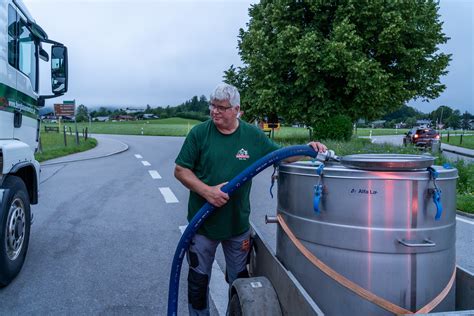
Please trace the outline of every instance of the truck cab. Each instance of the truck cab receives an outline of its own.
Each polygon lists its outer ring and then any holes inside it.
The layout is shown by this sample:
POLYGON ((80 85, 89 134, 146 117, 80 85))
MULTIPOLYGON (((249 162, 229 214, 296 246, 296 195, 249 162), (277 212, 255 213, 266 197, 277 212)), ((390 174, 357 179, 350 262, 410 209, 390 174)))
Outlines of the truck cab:
POLYGON ((38 193, 40 166, 33 155, 38 148, 40 124, 38 108, 44 106, 45 99, 61 96, 68 91, 67 49, 63 44, 49 39, 47 34, 35 21, 24 4, 19 0, 8 0, 0 2, 0 29, 2 33, 0 37, 0 287, 8 285, 20 271, 27 253, 32 215, 29 205, 38 203, 38 193), (51 95, 40 95, 40 62, 51 62, 51 95), (51 55, 43 49, 43 45, 51 46, 51 55))

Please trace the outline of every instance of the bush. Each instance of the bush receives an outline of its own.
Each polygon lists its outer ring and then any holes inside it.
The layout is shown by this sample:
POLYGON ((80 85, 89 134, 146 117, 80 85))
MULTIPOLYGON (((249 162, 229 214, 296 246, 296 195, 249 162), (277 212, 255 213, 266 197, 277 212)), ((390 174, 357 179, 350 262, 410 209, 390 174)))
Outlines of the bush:
POLYGON ((326 120, 322 120, 317 122, 313 128, 313 139, 324 140, 341 140, 349 141, 352 135, 352 124, 351 120, 348 116, 342 115, 336 115, 326 120))

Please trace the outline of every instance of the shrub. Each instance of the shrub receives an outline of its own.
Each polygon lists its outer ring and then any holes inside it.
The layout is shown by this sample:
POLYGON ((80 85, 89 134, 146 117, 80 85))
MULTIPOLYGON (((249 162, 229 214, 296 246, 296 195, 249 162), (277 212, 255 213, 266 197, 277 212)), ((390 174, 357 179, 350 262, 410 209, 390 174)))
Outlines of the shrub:
POLYGON ((313 138, 320 140, 341 140, 349 141, 352 135, 352 124, 351 120, 348 116, 342 115, 337 115, 324 120, 318 121, 313 127, 313 138))

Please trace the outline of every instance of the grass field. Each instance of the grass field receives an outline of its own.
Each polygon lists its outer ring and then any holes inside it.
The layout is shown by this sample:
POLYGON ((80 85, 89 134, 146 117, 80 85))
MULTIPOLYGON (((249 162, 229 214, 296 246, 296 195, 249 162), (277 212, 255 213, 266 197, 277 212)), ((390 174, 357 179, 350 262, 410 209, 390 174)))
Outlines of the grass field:
MULTIPOLYGON (((199 121, 179 118, 169 118, 167 119, 147 120, 120 122, 102 122, 82 123, 78 123, 78 130, 81 131, 87 127, 89 133, 102 134, 133 135, 144 135, 167 136, 185 136, 193 126, 199 123, 199 121)), ((75 128, 74 123, 63 123, 60 125, 70 127, 73 131, 75 128)), ((58 126, 57 122, 56 124, 41 124, 44 126, 58 126)), ((44 127, 42 127, 42 128, 44 132, 44 127)))
POLYGON ((442 141, 443 142, 451 145, 463 147, 465 148, 474 149, 474 135, 464 135, 462 138, 462 144, 461 141, 461 136, 452 136, 450 135, 449 139, 449 143, 447 136, 443 136, 442 141))
POLYGON ((81 136, 79 145, 75 145, 75 137, 68 134, 66 140, 67 146, 64 145, 64 133, 57 133, 53 132, 45 133, 43 128, 43 130, 40 135, 42 151, 35 154, 36 160, 40 161, 39 162, 55 158, 64 156, 75 153, 84 151, 92 148, 97 145, 97 141, 93 138, 89 138, 86 142, 81 136))

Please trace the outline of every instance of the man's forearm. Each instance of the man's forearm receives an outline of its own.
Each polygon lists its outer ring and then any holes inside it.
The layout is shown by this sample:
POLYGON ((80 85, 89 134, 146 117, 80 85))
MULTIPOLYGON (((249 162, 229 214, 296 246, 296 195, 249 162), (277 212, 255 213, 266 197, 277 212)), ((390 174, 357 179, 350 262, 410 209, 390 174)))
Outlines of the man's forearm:
POLYGON ((200 195, 200 196, 205 197, 207 192, 209 188, 210 187, 196 177, 196 175, 189 169, 182 167, 177 166, 175 170, 175 177, 185 186, 190 190, 195 192, 200 195))
POLYGON ((175 172, 175 177, 184 185, 189 189, 195 192, 208 201, 208 202, 217 207, 221 207, 228 202, 229 198, 228 194, 222 191, 221 188, 226 183, 222 183, 215 186, 210 186, 201 181, 192 171, 192 170, 176 165, 175 172))

